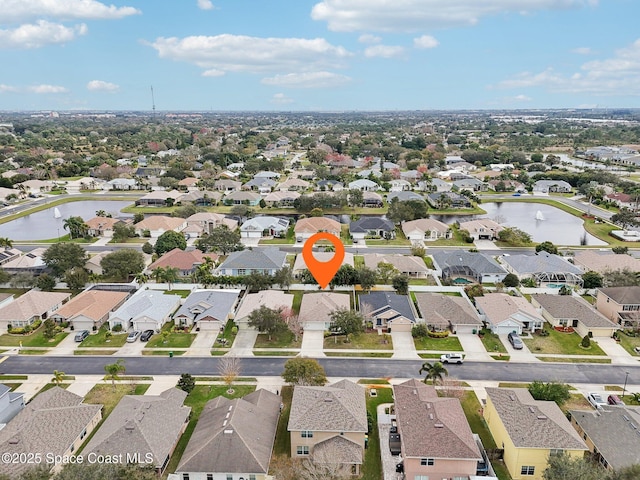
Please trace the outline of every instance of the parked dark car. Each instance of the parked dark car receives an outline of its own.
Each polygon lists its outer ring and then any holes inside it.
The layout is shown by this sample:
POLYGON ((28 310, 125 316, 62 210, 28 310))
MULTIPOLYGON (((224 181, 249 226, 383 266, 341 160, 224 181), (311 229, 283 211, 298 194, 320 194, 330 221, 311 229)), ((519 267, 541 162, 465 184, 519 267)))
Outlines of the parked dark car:
POLYGON ((399 433, 390 433, 389 438, 389 443, 390 453, 393 455, 399 455, 401 452, 401 437, 399 433))
POLYGON ((81 342, 88 337, 90 333, 89 330, 83 330, 78 332, 77 332, 74 339, 75 339, 76 342, 81 342))
POLYGON ((512 332, 508 334, 508 339, 514 349, 523 349, 523 343, 521 339, 517 333, 516 332, 512 332))
POLYGON ((613 394, 612 394, 607 397, 607 403, 610 405, 624 405, 624 403, 617 395, 613 394))
POLYGON ((147 342, 151 337, 154 333, 154 331, 150 329, 151 330, 146 330, 142 333, 140 337, 140 341, 145 342, 147 342))

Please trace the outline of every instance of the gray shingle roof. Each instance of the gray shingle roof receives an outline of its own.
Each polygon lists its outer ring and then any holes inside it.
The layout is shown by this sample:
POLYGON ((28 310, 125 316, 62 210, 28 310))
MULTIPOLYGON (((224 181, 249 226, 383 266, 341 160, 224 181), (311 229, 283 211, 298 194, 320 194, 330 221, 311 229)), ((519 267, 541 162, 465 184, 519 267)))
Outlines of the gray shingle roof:
POLYGON ((209 317, 222 322, 226 321, 234 306, 239 294, 238 291, 203 290, 191 293, 186 299, 184 303, 175 314, 174 319, 183 316, 190 319, 199 319, 209 317))
POLYGON ((278 269, 282 268, 285 262, 287 253, 275 248, 267 248, 263 249, 245 250, 231 253, 219 268, 222 269, 278 269))
MULTIPOLYGON (((377 313, 379 312, 393 310, 402 316, 415 323, 415 317, 411 307, 409 297, 405 295, 400 295, 394 292, 382 291, 375 291, 367 294, 360 294, 359 299, 360 305, 366 304, 370 306, 373 312, 377 313)), ((396 314, 395 316, 388 319, 390 321, 398 317, 396 314)))
POLYGON ((323 387, 305 386, 296 386, 294 390, 288 427, 288 431, 303 431, 301 430, 344 432, 368 432, 364 387, 347 380, 343 380, 323 387))
POLYGON ((350 465, 363 463, 363 449, 359 444, 348 439, 340 435, 336 435, 316 444, 313 448, 312 456, 314 463, 327 464, 327 463, 336 464, 346 464, 350 465))
POLYGON ((155 467, 161 468, 166 459, 179 439, 183 427, 188 420, 191 408, 182 405, 188 393, 176 388, 172 388, 156 396, 148 395, 126 395, 120 401, 83 450, 86 454, 93 452, 106 455, 129 454, 139 453, 141 459, 145 459, 145 455, 152 453, 155 467))
POLYGON ((582 274, 581 269, 570 263, 561 256, 542 251, 532 255, 514 255, 502 257, 502 261, 511 266, 516 273, 520 275, 544 272, 553 272, 572 273, 578 275, 582 274))
POLYGON ((596 310, 582 298, 566 295, 542 294, 535 294, 530 297, 540 304, 548 314, 557 319, 577 319, 588 328, 615 328, 618 326, 612 322, 596 310))
POLYGON ((629 286, 625 287, 611 287, 598 289, 604 294, 609 297, 617 303, 621 305, 635 305, 640 304, 640 286, 629 286))
POLYGON ((176 295, 164 295, 161 291, 147 290, 140 290, 130 298, 120 307, 110 315, 109 319, 135 320, 143 317, 147 317, 156 321, 160 321, 169 316, 179 304, 181 297, 176 295))
POLYGON ((534 400, 530 393, 525 389, 512 389, 487 387, 486 391, 512 441, 516 448, 564 449, 587 450, 587 447, 555 402, 534 400))
POLYGON ((477 252, 469 252, 461 249, 452 251, 438 251, 433 254, 434 261, 439 266, 441 270, 454 266, 466 266, 479 274, 507 273, 494 259, 477 252))
POLYGON ((390 203, 395 197, 400 201, 408 201, 415 200, 425 202, 425 198, 421 195, 417 193, 409 191, 400 191, 396 192, 390 192, 387 196, 387 201, 390 203))
POLYGON ((412 379, 394 387, 395 411, 404 454, 407 457, 457 459, 468 459, 483 460, 459 400, 454 398, 438 397, 436 390, 433 386, 428 386, 416 379, 412 379))
POLYGON ((280 410, 281 397, 265 390, 260 389, 240 399, 230 399, 220 396, 208 402, 200 415, 199 420, 175 472, 244 473, 264 474, 268 471, 280 410))
POLYGON ((482 323, 479 318, 477 312, 465 298, 437 293, 415 292, 414 295, 421 315, 427 325, 434 325, 438 327, 445 328, 451 327, 455 331, 457 325, 476 325, 480 326, 482 323))
POLYGON ((394 231, 395 227, 394 223, 389 220, 385 219, 381 217, 373 217, 365 216, 354 222, 351 222, 349 229, 351 233, 366 233, 372 230, 382 230, 390 232, 394 231))

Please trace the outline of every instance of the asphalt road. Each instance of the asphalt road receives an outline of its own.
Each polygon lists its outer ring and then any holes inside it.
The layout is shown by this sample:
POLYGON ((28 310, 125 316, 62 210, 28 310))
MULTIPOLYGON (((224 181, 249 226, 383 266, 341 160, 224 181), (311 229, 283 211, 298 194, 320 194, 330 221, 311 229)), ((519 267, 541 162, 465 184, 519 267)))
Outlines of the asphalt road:
MULTIPOLYGON (((625 372, 629 372, 628 385, 640 385, 640 366, 578 363, 570 364, 492 362, 466 362, 462 365, 448 365, 449 376, 462 380, 476 380, 529 382, 534 380, 553 381, 580 384, 622 384, 625 380, 625 372)), ((76 356, 62 357, 25 355, 9 357, 0 364, 0 374, 50 374, 55 370, 64 371, 67 375, 104 374, 104 365, 115 362, 116 358, 109 356, 76 356)), ((422 361, 393 360, 389 359, 347 359, 325 358, 319 360, 329 377, 346 377, 377 378, 390 377, 403 378, 420 377, 419 372, 422 361)), ((193 375, 217 375, 219 357, 128 357, 124 359, 127 375, 177 375, 187 372, 193 375)), ((264 357, 242 358, 242 376, 280 376, 287 358, 264 357)))

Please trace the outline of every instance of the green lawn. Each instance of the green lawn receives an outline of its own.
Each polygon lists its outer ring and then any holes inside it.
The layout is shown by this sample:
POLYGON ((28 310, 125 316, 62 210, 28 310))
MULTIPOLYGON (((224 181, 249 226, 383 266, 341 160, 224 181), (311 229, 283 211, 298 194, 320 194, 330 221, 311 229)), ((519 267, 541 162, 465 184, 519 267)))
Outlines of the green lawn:
POLYGON ((351 352, 344 350, 346 351, 334 352, 325 352, 325 355, 329 357, 354 357, 361 358, 391 358, 394 353, 390 351, 368 352, 351 352))
POLYGON ((254 348, 299 348, 301 345, 301 337, 296 341, 293 333, 288 329, 271 335, 271 341, 268 334, 259 334, 254 345, 254 348))
POLYGON ((6 334, 0 336, 0 345, 7 346, 19 347, 21 342, 23 347, 54 347, 60 343, 69 333, 67 332, 58 333, 52 340, 45 339, 43 335, 43 326, 40 326, 38 329, 29 335, 14 335, 6 334))
POLYGON ((104 355, 104 356, 108 355, 112 355, 118 351, 119 350, 103 349, 97 349, 81 350, 77 349, 72 353, 75 355, 90 355, 97 356, 104 355))
POLYGON ((375 427, 371 429, 368 434, 368 440, 362 471, 361 480, 382 480, 382 466, 380 450, 380 440, 377 425, 377 406, 384 403, 393 403, 392 388, 377 388, 377 397, 372 397, 367 394, 367 412, 369 416, 373 418, 375 427))
POLYGON ((621 332, 617 335, 620 340, 620 345, 632 355, 638 357, 639 355, 634 351, 634 347, 640 347, 640 336, 635 337, 631 337, 621 332))
POLYGON ((411 243, 405 236, 402 230, 396 227, 396 237, 390 240, 380 239, 367 239, 366 242, 367 246, 388 246, 386 245, 395 246, 409 246, 411 243))
POLYGON ((595 363, 610 364, 612 359, 596 358, 580 358, 543 356, 538 356, 537 358, 542 361, 545 362, 573 363, 595 363))
POLYGON ((365 265, 364 261, 364 257, 361 255, 355 255, 354 258, 354 268, 358 269, 364 267, 365 265))
POLYGON ((523 338, 523 340, 532 353, 537 354, 556 354, 579 355, 606 355, 603 351, 592 338, 591 347, 587 348, 583 348, 580 344, 582 338, 576 333, 565 333, 559 332, 552 328, 545 328, 549 332, 549 336, 543 337, 538 334, 534 334, 533 338, 523 338))
POLYGON ((193 292, 190 290, 172 289, 174 290, 167 290, 163 292, 163 294, 168 295, 177 295, 183 298, 186 298, 193 292))
POLYGON ((27 380, 29 376, 25 375, 0 375, 0 382, 10 381, 19 380, 27 380))
POLYGON ((167 337, 165 342, 161 334, 154 334, 146 345, 146 348, 188 348, 195 338, 196 334, 182 333, 170 333, 167 337))
POLYGON ((487 352, 492 352, 507 353, 506 348, 500 339, 498 335, 494 334, 488 329, 482 329, 481 332, 482 336, 481 340, 487 352))
POLYGON ((281 392, 282 402, 284 406, 279 419, 275 440, 273 452, 274 455, 280 455, 289 456, 291 450, 290 439, 290 435, 287 429, 290 414, 290 410, 293 392, 293 386, 283 386, 281 392))
MULTIPOLYGON (((159 350, 148 350, 144 349, 146 350, 142 350, 142 355, 149 356, 149 355, 164 356, 169 356, 170 352, 169 351, 159 350)), ((183 350, 171 350, 171 352, 174 356, 178 356, 182 355, 187 351, 183 350)))
MULTIPOLYGON (((299 352, 295 351, 285 351, 275 350, 259 351, 253 350, 253 355, 256 356, 277 356, 281 357, 292 356, 297 356, 299 352)), ((214 354, 212 351, 212 355, 214 354)))
POLYGON ((103 418, 107 417, 124 395, 143 395, 149 387, 150 384, 116 383, 115 387, 110 383, 96 385, 89 391, 85 397, 85 403, 96 404, 100 404, 104 405, 103 412, 103 418))
POLYGON ((324 349, 353 349, 376 350, 392 350, 393 346, 391 336, 388 334, 385 340, 385 335, 380 335, 376 332, 366 332, 355 335, 351 335, 349 343, 345 343, 345 336, 340 336, 326 337, 324 340, 324 349))
POLYGON ((414 343, 417 350, 425 350, 448 351, 462 351, 463 349, 458 338, 453 336, 449 336, 445 338, 432 338, 427 336, 420 338, 414 338, 414 343))
POLYGON ((389 380, 385 379, 361 379, 356 383, 366 385, 370 384, 375 385, 389 385, 389 380))
POLYGON ((127 333, 114 333, 107 339, 108 326, 104 326, 99 329, 97 333, 89 335, 84 341, 79 344, 80 347, 121 347, 126 343, 127 333))

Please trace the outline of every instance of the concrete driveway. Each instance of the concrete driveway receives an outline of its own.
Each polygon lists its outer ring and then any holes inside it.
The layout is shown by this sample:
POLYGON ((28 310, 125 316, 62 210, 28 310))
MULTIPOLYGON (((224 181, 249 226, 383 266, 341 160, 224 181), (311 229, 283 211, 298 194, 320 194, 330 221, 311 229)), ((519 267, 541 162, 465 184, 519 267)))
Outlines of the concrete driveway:
POLYGON ((147 343, 140 341, 139 337, 133 342, 128 342, 123 345, 113 356, 142 356, 142 350, 146 347, 147 343))
POLYGON ((211 349, 218 335, 219 330, 200 330, 197 334, 189 349, 184 354, 184 356, 205 356, 209 357, 211 354, 211 349))
POLYGON ((477 335, 468 333, 458 333, 457 336, 462 346, 465 356, 465 360, 474 361, 492 361, 493 359, 486 350, 481 340, 477 335))
POLYGON ((74 355, 74 350, 78 347, 79 343, 75 341, 75 336, 76 332, 71 331, 58 345, 47 352, 47 355, 74 355))
POLYGON ((246 328, 248 329, 239 329, 238 333, 228 355, 235 356, 253 356, 253 348, 259 332, 256 330, 246 328))
POLYGON ((394 352, 391 358, 398 359, 410 359, 414 360, 420 358, 417 353, 411 332, 398 332, 392 330, 391 334, 394 352))
POLYGON ((500 339, 505 346, 510 357, 510 362, 533 363, 537 363, 541 361, 534 355, 531 352, 525 343, 523 341, 523 348, 519 350, 514 349, 508 339, 508 334, 504 334, 499 336, 500 339))
POLYGON ((607 356, 611 358, 611 364, 638 365, 638 357, 634 357, 612 338, 606 337, 603 338, 599 337, 594 339, 597 343, 600 346, 607 356))
POLYGON ((324 357, 326 356, 323 351, 324 335, 324 331, 320 330, 305 330, 303 334, 300 355, 307 357, 324 357))

